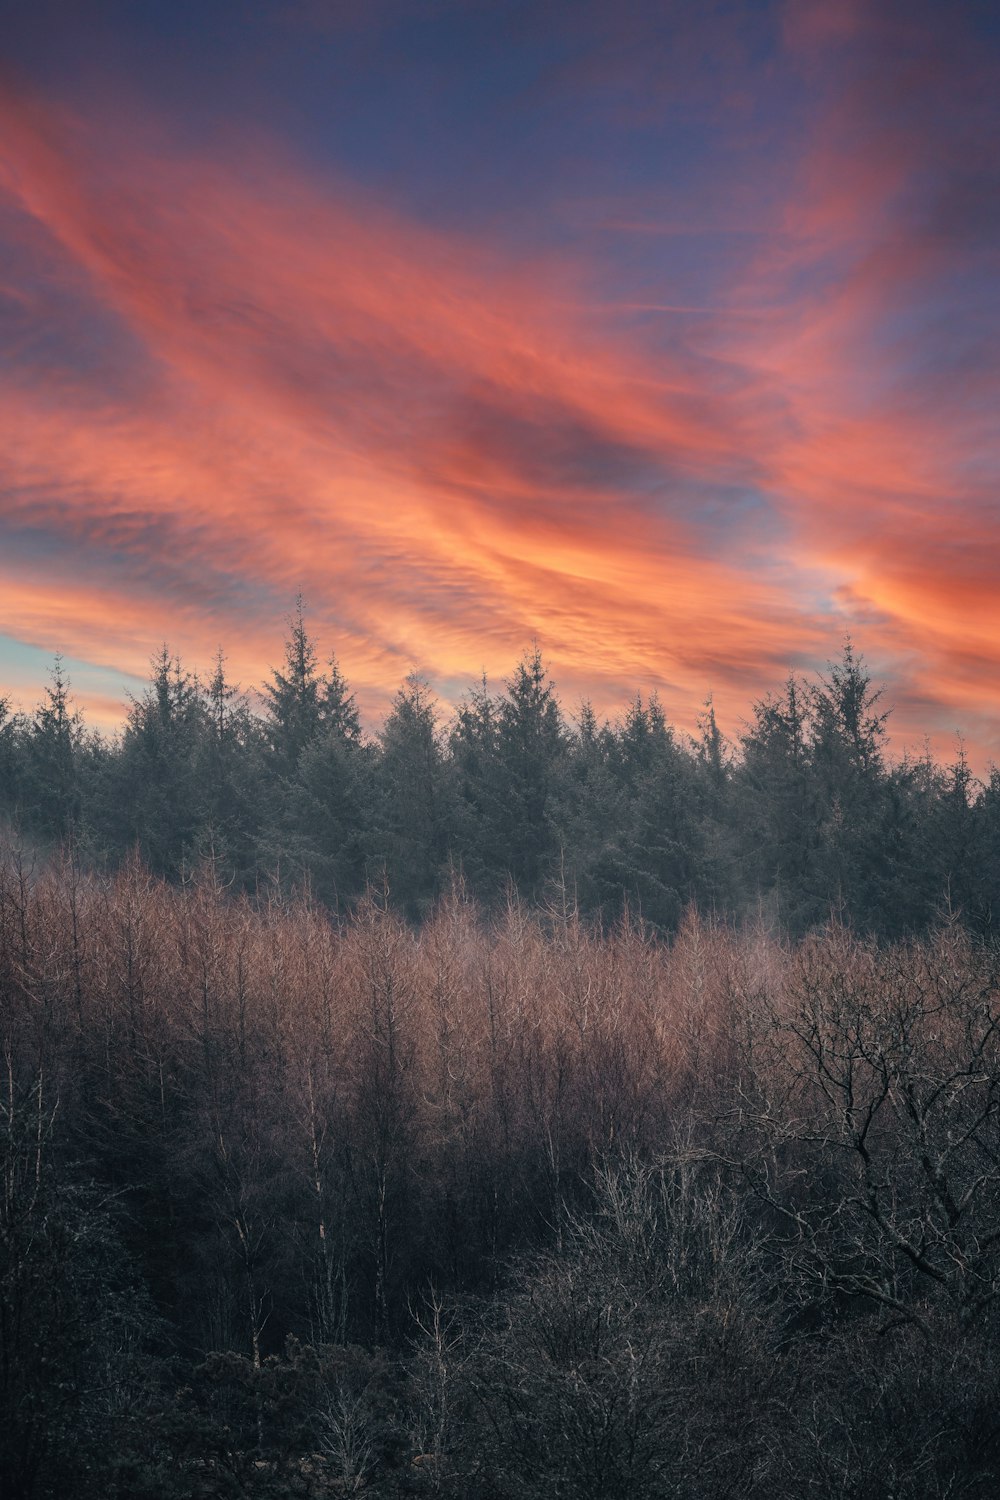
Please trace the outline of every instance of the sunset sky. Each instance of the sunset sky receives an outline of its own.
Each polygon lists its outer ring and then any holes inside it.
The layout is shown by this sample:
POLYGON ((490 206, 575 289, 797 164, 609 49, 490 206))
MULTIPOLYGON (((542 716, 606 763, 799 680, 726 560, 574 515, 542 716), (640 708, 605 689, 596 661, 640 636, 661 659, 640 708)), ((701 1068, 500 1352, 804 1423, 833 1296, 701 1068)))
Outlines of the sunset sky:
POLYGON ((323 652, 335 652, 373 727, 405 674, 417 668, 452 702, 485 670, 497 684, 536 637, 570 712, 585 696, 609 713, 656 686, 673 721, 690 729, 708 692, 730 734, 787 671, 821 669, 849 632, 894 703, 894 746, 951 755, 961 728, 980 771, 1000 752, 1000 8, 992 3, 654 3, 650 0, 120 0, 0 0, 0 693, 30 708, 59 650, 90 723, 113 728, 163 640, 194 668, 225 646, 233 676, 249 687, 280 661, 284 619, 300 589, 323 652))

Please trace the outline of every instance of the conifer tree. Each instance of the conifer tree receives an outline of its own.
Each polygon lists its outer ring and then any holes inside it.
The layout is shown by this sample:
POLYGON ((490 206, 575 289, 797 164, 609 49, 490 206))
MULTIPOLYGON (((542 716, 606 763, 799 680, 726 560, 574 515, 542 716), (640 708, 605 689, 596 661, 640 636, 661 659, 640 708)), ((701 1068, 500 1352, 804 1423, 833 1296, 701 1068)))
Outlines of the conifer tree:
POLYGON ((261 827, 261 806, 266 796, 263 781, 263 739, 260 726, 238 686, 227 680, 225 654, 219 647, 204 698, 205 716, 197 767, 203 813, 198 838, 204 853, 246 880, 251 874, 255 858, 255 841, 261 827))
POLYGON ((111 828, 115 843, 122 849, 137 845, 154 872, 173 873, 198 853, 195 836, 204 819, 204 785, 198 773, 198 750, 204 728, 205 711, 197 681, 165 645, 153 659, 151 681, 141 698, 132 700, 117 762, 106 783, 105 821, 111 828))
POLYGON ((840 661, 830 664, 828 677, 821 679, 813 690, 813 750, 818 767, 832 778, 845 776, 845 766, 869 775, 876 775, 882 769, 889 711, 879 708, 884 689, 875 687, 862 657, 855 655, 853 644, 847 637, 840 661))
POLYGON ((19 776, 18 772, 19 752, 18 732, 19 720, 11 711, 9 698, 0 696, 0 818, 10 818, 14 816, 18 793, 19 776))
POLYGON ((620 880, 625 896, 642 917, 665 930, 675 930, 686 905, 696 897, 702 853, 695 769, 692 757, 679 746, 655 694, 645 706, 637 695, 621 729, 618 746, 619 770, 628 798, 628 826, 623 843, 620 880))
POLYGON ((582 910, 615 915, 621 906, 622 837, 627 824, 627 796, 616 773, 616 746, 614 733, 607 721, 601 724, 590 702, 583 702, 559 785, 554 816, 563 874, 582 910))
POLYGON ((316 895, 336 906, 349 906, 363 891, 375 859, 372 843, 374 747, 363 745, 356 702, 335 658, 331 658, 329 675, 321 678, 316 671, 316 649, 304 630, 300 599, 285 654, 289 672, 283 677, 282 700, 272 695, 272 721, 283 724, 284 747, 279 762, 287 768, 280 802, 281 819, 270 840, 273 863, 287 861, 292 873, 307 877, 316 895))
POLYGON ((537 645, 521 659, 498 708, 496 750, 504 818, 496 832, 506 847, 506 868, 524 894, 536 893, 558 851, 553 816, 559 779, 567 751, 567 736, 553 683, 548 677, 537 645))
POLYGON ((978 883, 980 919, 981 927, 995 939, 1000 932, 1000 768, 994 765, 977 804, 977 819, 980 828, 981 846, 984 852, 978 883))
POLYGON ((457 847, 464 875, 473 890, 484 896, 493 896, 506 877, 506 847, 502 833, 504 814, 504 795, 499 766, 498 745, 498 710, 484 675, 480 683, 459 705, 449 738, 450 759, 454 770, 458 803, 457 847))
POLYGON ((361 740, 361 725, 355 697, 351 692, 335 656, 331 656, 328 665, 328 673, 320 680, 319 709, 319 724, 324 732, 333 733, 349 743, 359 744, 361 740))
POLYGON ((284 670, 273 669, 271 682, 264 685, 268 717, 268 732, 279 775, 292 776, 306 747, 314 740, 320 729, 322 716, 321 701, 322 682, 317 670, 316 645, 306 630, 303 599, 300 594, 295 600, 295 612, 288 622, 289 630, 284 649, 284 670))
POLYGON ((936 876, 936 896, 940 907, 952 914, 958 914, 977 928, 988 927, 988 900, 985 896, 982 877, 990 858, 985 819, 978 803, 984 789, 973 775, 964 744, 960 741, 956 759, 938 775, 939 787, 935 804, 927 820, 929 836, 926 860, 936 876))
POLYGON ((753 722, 741 740, 742 758, 736 774, 736 807, 740 822, 741 858, 747 879, 746 897, 751 900, 766 896, 773 901, 779 914, 797 930, 822 916, 822 900, 816 888, 815 860, 819 836, 819 815, 811 759, 812 706, 807 688, 793 675, 788 676, 783 692, 755 703, 753 722))
POLYGON ((61 840, 71 837, 77 826, 81 812, 80 761, 83 732, 81 716, 71 705, 68 680, 63 671, 61 656, 57 653, 51 671, 51 682, 28 727, 25 746, 25 810, 34 829, 46 839, 61 840))
POLYGON ((367 879, 378 874, 372 868, 373 782, 373 753, 371 747, 355 744, 332 732, 316 737, 302 752, 294 778, 285 788, 283 820, 278 838, 270 843, 271 866, 283 868, 293 880, 306 879, 314 895, 336 909, 345 910, 363 893, 367 879))
POLYGON ((390 891, 394 899, 413 916, 427 909, 437 895, 448 854, 453 823, 451 784, 438 736, 436 714, 427 683, 415 673, 400 687, 379 737, 381 754, 378 763, 378 816, 390 891))
POLYGON ((856 655, 848 637, 840 661, 833 664, 812 691, 811 761, 816 791, 820 825, 816 858, 820 889, 825 903, 853 917, 863 926, 870 925, 866 913, 874 912, 883 904, 882 890, 891 879, 885 821, 888 812, 884 759, 889 712, 879 707, 884 691, 875 686, 862 658, 856 655))

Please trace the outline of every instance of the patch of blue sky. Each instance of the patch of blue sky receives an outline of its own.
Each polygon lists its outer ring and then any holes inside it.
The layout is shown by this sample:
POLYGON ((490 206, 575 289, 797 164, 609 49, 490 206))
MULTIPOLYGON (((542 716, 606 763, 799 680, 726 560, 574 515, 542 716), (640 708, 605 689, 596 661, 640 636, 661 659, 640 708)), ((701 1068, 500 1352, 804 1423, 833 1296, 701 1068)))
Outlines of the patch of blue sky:
MULTIPOLYGON (((55 654, 53 650, 23 641, 11 635, 0 634, 0 696, 9 696, 15 709, 29 711, 42 700, 44 689, 50 680, 55 654)), ((62 656, 62 669, 70 684, 71 697, 82 702, 91 699, 121 701, 123 716, 129 694, 140 695, 145 685, 144 679, 114 666, 98 664, 73 656, 62 656)))

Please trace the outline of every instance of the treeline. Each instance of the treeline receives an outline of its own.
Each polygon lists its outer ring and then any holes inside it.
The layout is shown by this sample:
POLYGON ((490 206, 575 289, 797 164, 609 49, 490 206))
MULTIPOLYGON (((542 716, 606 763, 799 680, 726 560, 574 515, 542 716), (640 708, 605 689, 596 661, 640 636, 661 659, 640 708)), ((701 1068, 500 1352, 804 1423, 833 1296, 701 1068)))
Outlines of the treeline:
POLYGON ((464 1500, 843 1497, 913 1500, 995 1496, 1000 1482, 1000 969, 996 947, 952 920, 924 939, 881 945, 834 925, 794 946, 760 927, 738 930, 688 914, 669 945, 632 919, 603 932, 571 908, 532 912, 515 901, 487 916, 454 888, 418 928, 369 895, 343 923, 307 895, 227 893, 211 873, 168 884, 131 859, 113 874, 83 873, 72 858, 34 869, 15 848, 0 863, 0 1485, 7 1500, 171 1500, 429 1494, 464 1500))
POLYGON ((314 896, 339 911, 349 911, 371 885, 388 887, 391 901, 412 920, 423 918, 457 874, 485 905, 503 904, 510 884, 530 903, 574 902, 582 912, 611 921, 630 910, 663 932, 675 931, 686 906, 741 918, 764 913, 797 934, 838 912, 860 930, 892 936, 923 930, 944 907, 959 911, 980 931, 990 928, 1000 895, 1000 772, 977 783, 962 755, 945 768, 925 758, 891 762, 886 753, 886 711, 865 667, 849 646, 824 679, 808 684, 791 677, 781 692, 756 705, 750 725, 734 745, 723 741, 710 706, 694 741, 673 730, 656 698, 634 700, 618 723, 600 722, 586 705, 570 723, 536 650, 523 659, 499 694, 479 686, 443 726, 425 684, 415 677, 403 684, 379 733, 365 739, 352 695, 334 659, 323 671, 300 609, 290 624, 283 662, 253 704, 228 681, 221 654, 207 681, 187 672, 164 648, 145 694, 130 703, 122 735, 108 741, 85 730, 58 660, 44 700, 33 714, 15 715, 0 701, 0 815, 43 848, 69 844, 93 866, 112 865, 137 849, 151 871, 174 878, 208 858, 243 890, 277 879, 286 891, 307 881, 314 896))

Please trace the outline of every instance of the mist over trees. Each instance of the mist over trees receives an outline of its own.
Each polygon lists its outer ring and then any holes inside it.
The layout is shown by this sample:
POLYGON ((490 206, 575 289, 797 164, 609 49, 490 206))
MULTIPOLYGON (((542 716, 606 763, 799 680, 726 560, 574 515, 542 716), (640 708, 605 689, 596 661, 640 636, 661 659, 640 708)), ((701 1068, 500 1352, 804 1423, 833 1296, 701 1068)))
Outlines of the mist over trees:
POLYGON ((343 914, 372 886, 388 889, 390 899, 410 920, 422 920, 458 873, 477 900, 493 908, 513 888, 528 902, 573 902, 582 913, 608 923, 630 910, 663 934, 675 931, 688 905, 739 920, 763 914, 797 936, 836 912, 859 930, 890 937, 924 930, 943 908, 959 910, 978 931, 990 930, 1000 891, 1000 772, 980 783, 960 752, 952 765, 887 756, 888 706, 850 642, 826 674, 809 683, 791 675, 781 689, 759 703, 736 743, 724 741, 709 704, 694 740, 674 730, 657 698, 635 697, 615 722, 600 721, 586 704, 570 719, 536 649, 526 653, 498 692, 484 682, 473 688, 446 723, 419 676, 403 683, 379 732, 365 737, 353 696, 335 657, 323 665, 299 604, 289 623, 282 663, 252 700, 228 680, 221 651, 204 679, 190 672, 164 646, 143 694, 130 702, 122 733, 109 741, 85 730, 58 658, 40 707, 23 715, 0 703, 0 816, 42 850, 71 841, 78 859, 106 869, 137 851, 152 872, 175 879, 207 860, 243 890, 277 879, 286 891, 307 883, 314 896, 343 914))
POLYGON ((445 1500, 801 1500, 802 1495, 859 1500, 990 1500, 1000 1489, 1000 952, 993 921, 1000 874, 1000 780, 977 783, 961 753, 951 767, 888 757, 888 708, 852 646, 813 684, 794 679, 757 706, 738 744, 725 743, 709 704, 694 740, 672 729, 658 700, 635 699, 615 723, 565 714, 537 650, 526 654, 498 693, 477 685, 446 724, 419 677, 402 684, 378 733, 367 737, 337 660, 323 662, 298 608, 277 669, 255 705, 228 680, 223 654, 200 680, 164 648, 116 739, 93 736, 78 716, 60 660, 34 714, 0 706, 0 1483, 2 1500, 271 1500, 436 1495, 445 1500))

